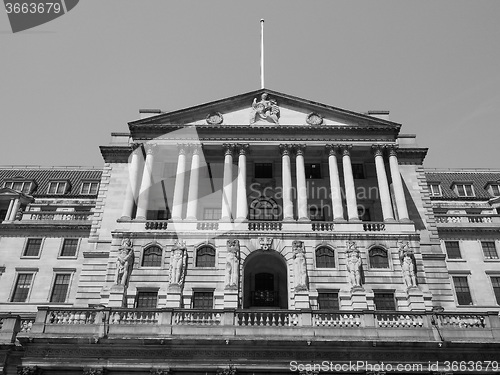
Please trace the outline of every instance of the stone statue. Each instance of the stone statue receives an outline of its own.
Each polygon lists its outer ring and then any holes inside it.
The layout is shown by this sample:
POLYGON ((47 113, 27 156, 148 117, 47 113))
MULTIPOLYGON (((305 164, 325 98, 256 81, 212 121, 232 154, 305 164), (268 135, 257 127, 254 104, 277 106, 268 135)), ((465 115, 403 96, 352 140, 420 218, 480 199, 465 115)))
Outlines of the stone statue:
POLYGON ((122 242, 118 255, 116 263, 117 267, 116 271, 115 284, 120 285, 128 286, 129 279, 132 272, 135 258, 133 248, 132 242, 129 238, 125 238, 122 242))
POLYGON ((258 103, 255 97, 252 105, 252 109, 250 117, 250 124, 255 123, 259 117, 263 119, 267 119, 271 121, 276 124, 280 124, 279 123, 280 110, 275 99, 268 100, 268 96, 265 92, 261 95, 261 99, 258 103))
POLYGON ((416 276, 417 272, 416 267, 416 262, 413 251, 409 246, 409 242, 398 241, 398 245, 399 257, 402 269, 403 277, 404 281, 406 285, 407 289, 417 287, 417 281, 416 276))
POLYGON ((238 289, 239 269, 239 252, 240 248, 238 240, 227 240, 227 251, 226 262, 225 285, 225 289, 238 289))
POLYGON ((356 288, 360 288, 362 285, 362 261, 360 256, 360 252, 357 247, 355 241, 347 241, 347 266, 349 281, 352 289, 356 288))
POLYGON ((305 254, 305 249, 302 241, 294 241, 292 242, 294 273, 295 291, 307 290, 307 270, 305 254))
POLYGON ((172 253, 170 267, 170 285, 175 284, 180 286, 183 284, 187 262, 187 250, 185 241, 180 240, 176 240, 172 249, 172 253))

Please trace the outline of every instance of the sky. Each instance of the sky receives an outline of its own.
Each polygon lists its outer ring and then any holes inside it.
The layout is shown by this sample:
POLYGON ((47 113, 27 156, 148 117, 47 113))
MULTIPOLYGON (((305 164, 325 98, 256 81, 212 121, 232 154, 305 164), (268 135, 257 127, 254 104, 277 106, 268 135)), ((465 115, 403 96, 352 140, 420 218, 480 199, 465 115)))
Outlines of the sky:
POLYGON ((430 148, 424 166, 434 168, 499 168, 500 104, 500 0, 470 0, 409 1, 403 0, 258 0, 248 1, 226 0, 81 0, 75 8, 63 16, 35 28, 13 34, 5 12, 0 12, 0 165, 85 166, 103 167, 99 146, 109 144, 110 132, 128 132, 127 123, 139 118, 139 108, 151 108, 172 111, 260 89, 260 19, 265 18, 265 87, 280 92, 352 111, 389 110, 391 120, 402 124, 401 133, 417 134, 418 146, 430 148))

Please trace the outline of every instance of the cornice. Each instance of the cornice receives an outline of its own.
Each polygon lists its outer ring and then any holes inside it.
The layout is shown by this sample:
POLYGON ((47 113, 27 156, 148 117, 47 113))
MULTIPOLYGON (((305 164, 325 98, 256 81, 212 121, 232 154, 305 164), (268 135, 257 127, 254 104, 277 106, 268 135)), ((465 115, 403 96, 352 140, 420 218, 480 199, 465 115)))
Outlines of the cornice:
POLYGON ((107 163, 127 163, 130 155, 134 148, 134 147, 128 145, 126 146, 100 146, 100 150, 104 160, 107 163))
POLYGON ((87 252, 83 252, 83 257, 86 258, 109 258, 109 252, 102 251, 96 252, 98 251, 85 251, 87 252))
POLYGON ((0 235, 22 235, 38 233, 44 233, 44 236, 50 237, 52 234, 55 238, 59 236, 58 231, 81 232, 88 234, 90 233, 91 223, 85 224, 75 222, 75 224, 65 223, 43 223, 34 222, 32 223, 24 222, 15 223, 0 224, 0 235))

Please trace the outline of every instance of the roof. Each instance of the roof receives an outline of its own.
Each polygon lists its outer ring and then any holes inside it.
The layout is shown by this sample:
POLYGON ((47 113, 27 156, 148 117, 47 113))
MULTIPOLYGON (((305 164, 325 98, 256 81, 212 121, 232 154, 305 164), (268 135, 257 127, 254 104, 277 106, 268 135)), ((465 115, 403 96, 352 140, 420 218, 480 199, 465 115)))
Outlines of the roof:
POLYGON ((445 171, 441 170, 431 170, 427 169, 425 172, 428 183, 440 183, 442 193, 442 197, 432 197, 439 199, 466 199, 487 200, 492 198, 491 194, 487 191, 488 183, 498 183, 500 180, 500 171, 490 170, 483 170, 479 171, 475 170, 449 170, 445 171), (454 192, 452 185, 455 183, 472 183, 475 194, 475 197, 460 197, 454 192))
POLYGON ((83 181, 100 181, 103 170, 83 167, 61 167, 17 166, 11 167, 0 167, 0 187, 4 187, 4 182, 15 180, 30 180, 35 182, 36 186, 30 195, 34 197, 63 197, 72 198, 81 196, 88 197, 94 197, 97 195, 80 194, 83 181), (65 194, 52 195, 47 194, 50 181, 69 181, 69 188, 65 194))

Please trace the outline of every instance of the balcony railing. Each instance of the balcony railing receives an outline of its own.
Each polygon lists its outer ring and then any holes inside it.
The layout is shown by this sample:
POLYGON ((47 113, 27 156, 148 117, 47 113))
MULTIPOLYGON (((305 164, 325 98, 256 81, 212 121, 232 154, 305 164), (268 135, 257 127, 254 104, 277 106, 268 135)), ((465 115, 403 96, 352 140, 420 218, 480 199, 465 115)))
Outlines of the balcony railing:
POLYGON ((94 213, 90 212, 78 212, 70 211, 72 212, 60 211, 24 211, 21 221, 25 221, 29 220, 34 221, 90 221, 94 213))
POLYGON ((248 224, 248 229, 251 231, 281 231, 282 227, 282 222, 278 221, 249 221, 248 224))
POLYGON ((363 222, 363 227, 364 231, 384 231, 386 230, 386 226, 385 223, 375 222, 365 222, 364 224, 363 222))
POLYGON ((500 224, 500 215, 488 214, 481 215, 459 214, 435 214, 437 224, 479 224, 483 223, 487 224, 492 223, 496 223, 500 224))

